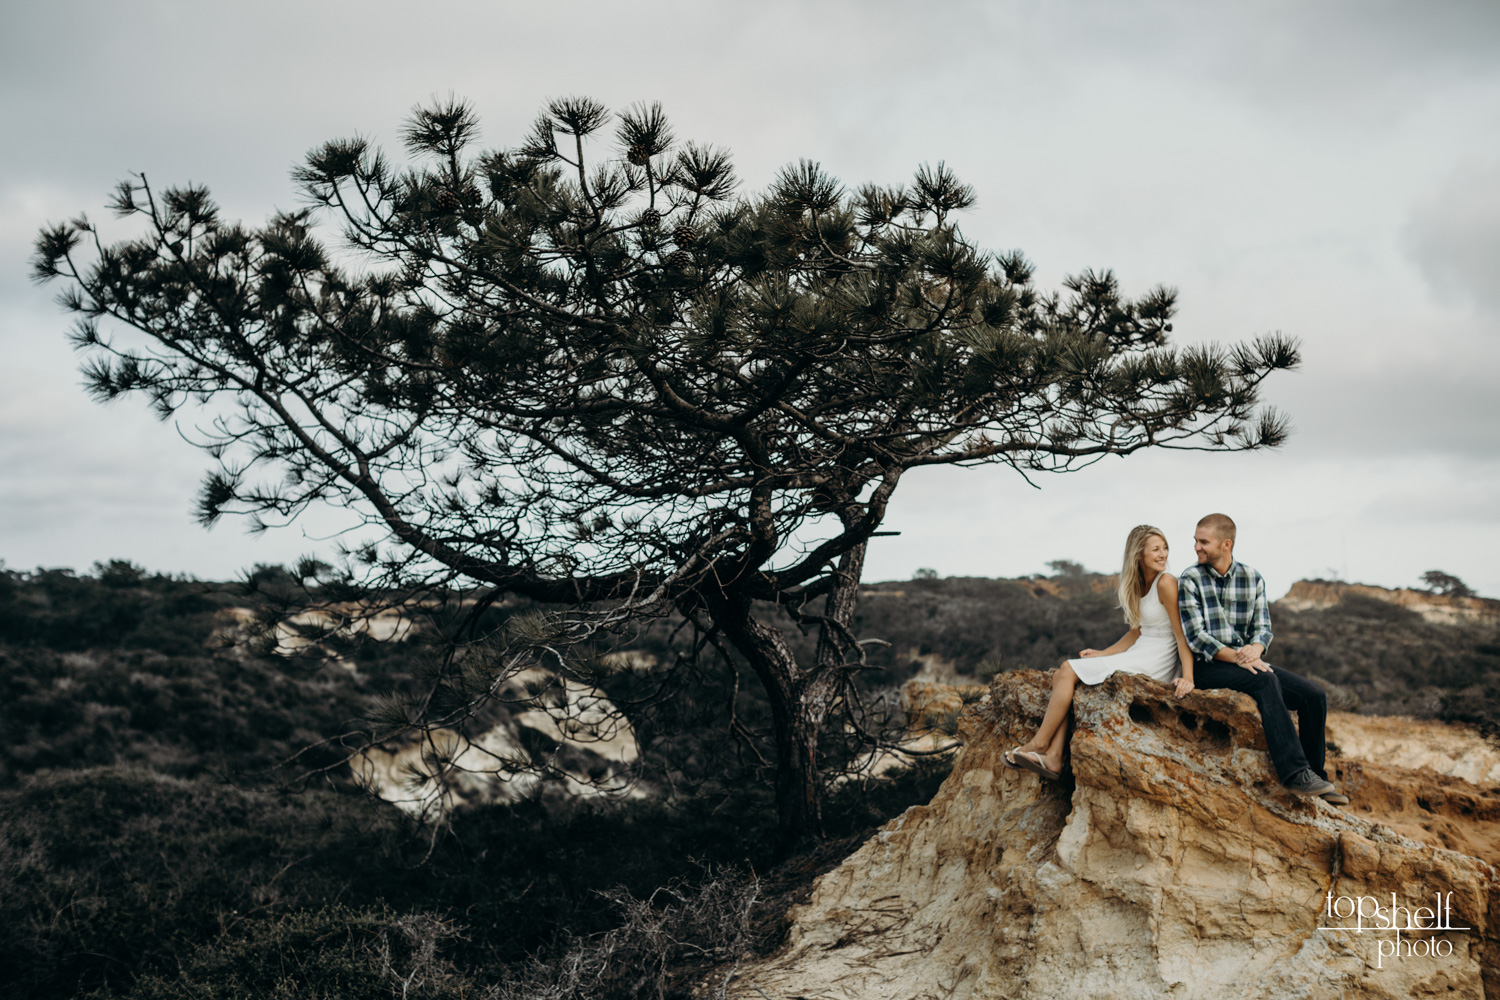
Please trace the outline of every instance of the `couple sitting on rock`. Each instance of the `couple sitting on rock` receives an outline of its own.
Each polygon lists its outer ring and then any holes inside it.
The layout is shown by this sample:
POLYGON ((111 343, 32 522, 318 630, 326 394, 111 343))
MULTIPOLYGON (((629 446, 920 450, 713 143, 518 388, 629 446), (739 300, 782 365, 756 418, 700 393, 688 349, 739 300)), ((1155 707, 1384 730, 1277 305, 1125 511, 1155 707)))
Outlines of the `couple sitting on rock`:
POLYGON ((1258 707, 1271 760, 1282 784, 1295 793, 1319 796, 1334 805, 1348 804, 1324 772, 1326 695, 1319 685, 1261 659, 1272 638, 1264 581, 1257 571, 1233 558, 1236 524, 1223 514, 1210 514, 1198 522, 1193 542, 1198 563, 1183 572, 1180 581, 1167 572, 1168 544, 1160 529, 1140 525, 1129 533, 1117 592, 1130 631, 1106 650, 1083 649, 1080 658, 1066 661, 1056 672, 1044 719, 1033 739, 1004 755, 1008 766, 1054 779, 1060 777, 1074 687, 1079 683, 1096 684, 1117 671, 1137 672, 1174 684, 1178 698, 1197 688, 1226 688, 1252 695, 1258 707), (1298 712, 1300 727, 1293 724, 1290 711, 1298 712))

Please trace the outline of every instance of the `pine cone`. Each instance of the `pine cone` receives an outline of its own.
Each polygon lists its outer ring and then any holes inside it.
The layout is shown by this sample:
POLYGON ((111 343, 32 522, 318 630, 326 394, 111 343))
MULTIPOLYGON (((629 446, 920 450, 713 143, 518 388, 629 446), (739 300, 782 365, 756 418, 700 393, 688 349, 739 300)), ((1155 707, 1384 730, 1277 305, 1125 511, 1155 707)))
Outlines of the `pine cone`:
POLYGON ((635 143, 630 146, 627 152, 627 160, 632 164, 638 166, 644 166, 649 162, 650 156, 650 148, 644 143, 635 143))
POLYGON ((439 208, 448 211, 456 210, 462 203, 461 198, 456 194, 450 190, 444 189, 437 196, 436 201, 439 208))
POLYGON ((653 229, 660 225, 662 217, 660 212, 653 208, 647 208, 641 214, 639 220, 639 224, 644 227, 653 229))
POLYGON ((691 266, 693 263, 693 258, 690 252, 684 249, 679 249, 674 251, 667 257, 666 262, 672 268, 681 270, 691 266))
POLYGON ((684 224, 674 228, 672 235, 672 239, 675 245, 682 248, 688 247, 694 244, 697 238, 695 231, 689 226, 684 224))

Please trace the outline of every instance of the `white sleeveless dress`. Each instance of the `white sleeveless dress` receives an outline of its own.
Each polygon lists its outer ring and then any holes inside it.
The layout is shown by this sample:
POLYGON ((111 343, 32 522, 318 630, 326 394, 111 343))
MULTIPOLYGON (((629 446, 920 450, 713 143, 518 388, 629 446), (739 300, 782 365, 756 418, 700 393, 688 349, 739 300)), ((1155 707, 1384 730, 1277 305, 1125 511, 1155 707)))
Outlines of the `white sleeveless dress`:
POLYGON ((1170 683, 1179 673, 1178 649, 1168 610, 1162 604, 1159 597, 1160 575, 1140 601, 1140 636, 1129 649, 1107 656, 1072 659, 1067 661, 1084 684, 1098 684, 1113 673, 1121 671, 1143 674, 1170 683))

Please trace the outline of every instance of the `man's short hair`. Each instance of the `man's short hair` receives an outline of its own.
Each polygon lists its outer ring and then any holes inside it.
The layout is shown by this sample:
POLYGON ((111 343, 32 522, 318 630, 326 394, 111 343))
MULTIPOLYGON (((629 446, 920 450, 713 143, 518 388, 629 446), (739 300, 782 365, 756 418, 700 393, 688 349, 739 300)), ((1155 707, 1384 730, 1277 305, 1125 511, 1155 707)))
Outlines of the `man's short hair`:
POLYGON ((1196 527, 1206 527, 1216 535, 1220 540, 1226 539, 1233 541, 1236 537, 1236 524, 1230 517, 1221 513, 1214 513, 1201 518, 1196 527))

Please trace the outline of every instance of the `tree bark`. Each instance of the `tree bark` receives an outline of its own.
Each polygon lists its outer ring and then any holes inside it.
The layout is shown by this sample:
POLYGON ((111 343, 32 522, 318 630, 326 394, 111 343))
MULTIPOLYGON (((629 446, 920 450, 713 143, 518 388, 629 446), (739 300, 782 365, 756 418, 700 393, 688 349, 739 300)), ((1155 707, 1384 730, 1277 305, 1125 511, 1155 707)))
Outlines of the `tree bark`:
POLYGON ((821 627, 816 657, 817 668, 821 671, 835 670, 846 662, 848 654, 858 652, 849 648, 849 642, 867 545, 866 540, 843 554, 835 573, 832 587, 825 600, 824 616, 826 620, 821 627))
POLYGON ((723 613, 713 615, 732 644, 743 654, 765 689, 771 714, 776 752, 775 793, 779 851, 787 854, 803 842, 821 836, 821 794, 817 758, 817 730, 801 707, 801 675, 792 650, 783 634, 753 617, 747 598, 723 608, 723 613))
POLYGON ((761 680, 769 700, 776 751, 775 797, 777 812, 779 849, 787 854, 808 841, 824 837, 822 806, 825 789, 819 752, 819 738, 838 701, 850 647, 850 631, 866 546, 862 543, 841 557, 832 588, 827 594, 815 661, 810 670, 801 668, 783 633, 755 618, 747 596, 710 607, 710 613, 761 680))

